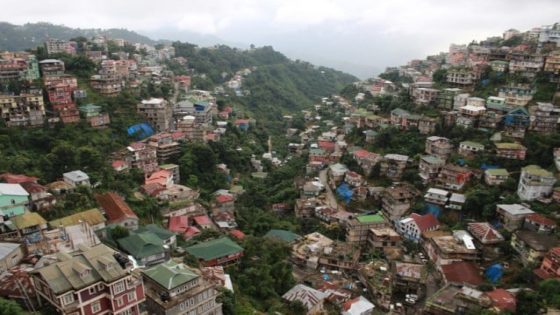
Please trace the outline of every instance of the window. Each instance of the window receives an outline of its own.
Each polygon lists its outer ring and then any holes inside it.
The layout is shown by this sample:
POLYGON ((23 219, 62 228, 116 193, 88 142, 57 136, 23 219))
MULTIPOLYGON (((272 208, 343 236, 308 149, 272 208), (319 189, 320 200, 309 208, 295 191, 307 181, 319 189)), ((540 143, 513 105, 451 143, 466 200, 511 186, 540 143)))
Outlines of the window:
POLYGON ((104 289, 104 285, 101 283, 100 282, 97 286, 97 290, 100 291, 102 291, 104 289))
POLYGON ((116 303, 117 307, 120 307, 124 304, 123 297, 120 297, 116 299, 116 303))
POLYGON ((136 299, 136 292, 129 292, 127 295, 127 300, 128 302, 135 301, 136 299))
POLYGON ((180 310, 183 310, 181 311, 185 310, 186 306, 186 302, 184 302, 180 304, 180 310))
POLYGON ((123 292, 125 289, 125 285, 123 281, 121 281, 117 283, 114 285, 113 291, 114 289, 114 294, 117 294, 123 292))
POLYGON ((67 294, 62 297, 63 303, 63 305, 67 305, 72 303, 73 301, 74 303, 74 297, 73 293, 68 293, 70 294, 67 294))
POLYGON ((99 301, 94 303, 93 303, 91 307, 93 313, 97 313, 97 312, 101 311, 101 306, 99 301))
POLYGON ((88 289, 88 293, 91 295, 96 293, 96 289, 95 286, 93 286, 88 289))

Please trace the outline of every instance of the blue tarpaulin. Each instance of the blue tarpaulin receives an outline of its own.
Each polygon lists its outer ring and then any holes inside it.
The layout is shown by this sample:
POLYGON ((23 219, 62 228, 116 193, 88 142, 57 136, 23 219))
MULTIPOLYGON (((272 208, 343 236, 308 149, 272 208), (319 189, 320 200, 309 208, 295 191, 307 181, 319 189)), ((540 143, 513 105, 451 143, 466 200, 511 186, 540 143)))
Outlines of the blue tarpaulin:
POLYGON ((498 165, 496 165, 486 164, 485 163, 481 165, 480 168, 481 170, 496 169, 501 167, 498 165))
POLYGON ((345 183, 343 183, 336 189, 337 195, 344 200, 346 204, 349 204, 350 200, 351 201, 353 193, 350 187, 345 183))
POLYGON ((428 203, 426 203, 426 214, 430 213, 436 217, 436 218, 440 218, 439 217, 441 213, 441 208, 438 206, 434 204, 428 203))
POLYGON ((134 125, 128 127, 127 132, 128 130, 128 135, 133 137, 137 139, 137 140, 141 140, 151 136, 155 133, 154 132, 151 126, 146 123, 142 123, 134 125))
POLYGON ((490 282, 495 284, 495 283, 499 282, 503 275, 503 267, 501 264, 497 263, 492 265, 486 269, 485 274, 486 277, 490 282))

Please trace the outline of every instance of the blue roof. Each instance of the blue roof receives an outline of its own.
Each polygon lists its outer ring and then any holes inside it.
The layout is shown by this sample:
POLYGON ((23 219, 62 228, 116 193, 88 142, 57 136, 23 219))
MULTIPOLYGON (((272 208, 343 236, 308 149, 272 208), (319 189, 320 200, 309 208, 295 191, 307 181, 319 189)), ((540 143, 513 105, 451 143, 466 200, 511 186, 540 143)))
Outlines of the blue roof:
POLYGON ((353 193, 350 187, 346 183, 342 183, 336 190, 338 196, 344 200, 346 204, 348 204, 352 198, 353 193))
POLYGON ((152 128, 149 124, 145 123, 142 123, 134 125, 128 127, 127 132, 128 130, 128 135, 134 137, 138 140, 141 140, 151 136, 155 133, 154 132, 152 128))

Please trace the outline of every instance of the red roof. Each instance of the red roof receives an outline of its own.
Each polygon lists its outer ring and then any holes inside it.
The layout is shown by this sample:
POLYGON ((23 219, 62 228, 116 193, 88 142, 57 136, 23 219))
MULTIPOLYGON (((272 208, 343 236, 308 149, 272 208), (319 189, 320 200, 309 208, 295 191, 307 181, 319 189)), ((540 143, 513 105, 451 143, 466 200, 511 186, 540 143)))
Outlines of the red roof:
POLYGON ((162 185, 158 183, 149 183, 151 184, 146 184, 141 186, 141 189, 147 194, 153 197, 158 195, 160 192, 165 190, 165 186, 162 185))
POLYGON ((19 184, 30 194, 43 192, 47 191, 47 188, 35 182, 23 182, 19 184))
POLYGON ((210 225, 211 225, 211 221, 209 217, 206 215, 199 215, 201 216, 197 216, 193 217, 193 219, 197 225, 201 226, 210 225))
POLYGON ((245 119, 238 119, 235 121, 235 125, 244 125, 249 124, 249 120, 245 119))
POLYGON ((537 213, 533 213, 525 217, 525 220, 528 220, 537 223, 541 225, 552 226, 556 226, 556 223, 552 220, 542 215, 537 213))
POLYGON ((476 222, 468 224, 468 229, 474 237, 481 241, 483 244, 490 243, 494 243, 503 241, 504 237, 487 222, 476 222))
POLYGON ((479 267, 475 263, 461 261, 441 266, 442 271, 443 275, 447 282, 462 284, 469 284, 477 286, 483 283, 484 281, 483 277, 481 276, 479 267))
POLYGON ((233 112, 233 108, 230 106, 226 106, 223 110, 223 112, 231 113, 233 112))
POLYGON ((115 160, 117 161, 112 162, 112 167, 116 169, 116 168, 120 168, 127 165, 126 164, 124 161, 120 160, 115 160))
POLYGON ((335 148, 335 143, 331 141, 318 141, 318 146, 323 149, 326 150, 334 150, 335 148))
POLYGON ((186 137, 186 133, 181 131, 176 131, 171 134, 173 140, 184 140, 186 137))
POLYGON ((160 170, 159 171, 152 173, 145 181, 145 185, 157 183, 163 186, 166 186, 169 179, 170 178, 172 177, 172 173, 170 171, 166 170, 160 170))
POLYGON ((1 179, 7 183, 12 184, 19 184, 25 182, 34 182, 36 183, 38 179, 37 177, 32 177, 21 174, 4 173, 0 175, 0 179, 1 179))
POLYGON ((420 232, 423 232, 428 230, 437 228, 440 224, 436 217, 433 214, 429 213, 425 215, 420 215, 416 213, 412 213, 410 217, 415 221, 417 225, 420 232))
POLYGON ((218 196, 217 195, 216 200, 217 202, 222 204, 225 203, 229 202, 233 202, 234 200, 233 196, 232 196, 228 194, 222 194, 218 196))
POLYGON ((130 218, 134 219, 138 219, 137 215, 133 211, 124 200, 121 196, 113 192, 109 192, 104 194, 97 194, 95 197, 100 206, 104 210, 106 215, 108 219, 108 223, 118 222, 130 218))
POLYGON ((189 239, 201 233, 201 232, 198 228, 193 226, 189 226, 185 231, 183 234, 186 239, 189 239))
POLYGON ((488 297, 492 300, 494 306, 498 308, 503 311, 506 310, 513 312, 517 311, 516 310, 516 300, 515 296, 511 293, 501 288, 486 293, 488 297))
POLYGON ((245 236, 245 234, 241 231, 237 229, 233 229, 235 230, 230 231, 230 235, 240 240, 243 240, 245 236))
POLYGON ((180 216, 173 216, 169 218, 169 220, 168 229, 172 232, 177 233, 181 233, 185 232, 188 228, 188 216, 184 215, 180 216))

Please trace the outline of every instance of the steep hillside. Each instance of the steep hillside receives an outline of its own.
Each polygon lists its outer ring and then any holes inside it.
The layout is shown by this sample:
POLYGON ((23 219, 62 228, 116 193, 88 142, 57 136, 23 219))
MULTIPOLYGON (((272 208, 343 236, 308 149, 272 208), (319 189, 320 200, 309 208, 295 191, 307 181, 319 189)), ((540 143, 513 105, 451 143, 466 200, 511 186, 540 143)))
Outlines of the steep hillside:
POLYGON ((112 38, 121 38, 131 42, 136 42, 150 44, 156 43, 151 39, 135 32, 124 29, 76 29, 60 25, 56 25, 49 23, 30 23, 22 25, 15 25, 4 22, 0 22, 0 50, 23 50, 33 48, 41 44, 49 37, 66 40, 80 36, 91 37, 97 35, 106 35, 112 38))
POLYGON ((205 74, 205 79, 196 78, 195 81, 199 88, 210 88, 229 79, 229 75, 224 76, 223 73, 231 74, 244 68, 253 68, 252 73, 244 79, 243 89, 249 91, 251 95, 237 99, 241 103, 246 105, 249 110, 260 116, 265 117, 273 121, 278 121, 285 113, 293 113, 305 108, 322 97, 339 92, 341 88, 350 83, 358 80, 356 77, 330 68, 318 67, 306 62, 291 60, 279 52, 268 46, 246 50, 241 50, 223 45, 211 48, 199 48, 192 44, 175 42, 176 54, 188 59, 190 67, 195 74, 205 74))

